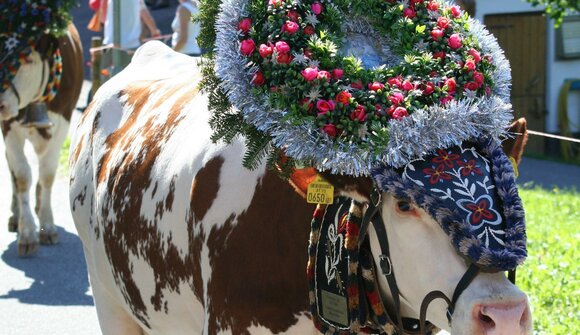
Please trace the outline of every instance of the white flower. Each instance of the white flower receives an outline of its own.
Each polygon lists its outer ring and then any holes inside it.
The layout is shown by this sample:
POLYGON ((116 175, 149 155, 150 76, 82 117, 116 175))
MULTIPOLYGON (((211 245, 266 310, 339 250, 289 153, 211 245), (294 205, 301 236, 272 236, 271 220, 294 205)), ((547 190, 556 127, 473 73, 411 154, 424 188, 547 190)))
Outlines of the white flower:
POLYGON ((10 52, 18 46, 19 42, 17 38, 13 36, 12 36, 6 41, 5 45, 5 49, 9 52, 10 52))
POLYGON ((321 95, 320 89, 317 87, 312 87, 310 91, 306 96, 309 100, 309 102, 313 102, 319 99, 321 95))
POLYGON ((306 64, 308 62, 308 58, 302 53, 293 52, 293 57, 292 63, 302 64, 306 64))
POLYGON ((467 89, 464 91, 464 95, 465 97, 475 99, 477 97, 477 93, 476 91, 472 91, 472 90, 467 89))
POLYGON ((310 68, 311 67, 314 68, 318 68, 320 66, 320 62, 317 60, 309 60, 308 64, 310 68))
POLYGON ((311 13, 307 14, 305 19, 306 23, 307 23, 313 26, 314 27, 316 27, 317 24, 320 23, 320 22, 314 13, 311 13))

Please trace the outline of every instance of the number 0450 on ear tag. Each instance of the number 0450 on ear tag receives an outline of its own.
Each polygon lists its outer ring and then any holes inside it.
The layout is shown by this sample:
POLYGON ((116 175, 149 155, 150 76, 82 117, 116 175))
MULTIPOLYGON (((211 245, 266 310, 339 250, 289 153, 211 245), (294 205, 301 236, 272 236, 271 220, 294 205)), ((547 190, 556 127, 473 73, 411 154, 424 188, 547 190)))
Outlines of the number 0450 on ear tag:
POLYGON ((323 179, 319 176, 317 176, 314 181, 309 184, 307 190, 307 203, 324 204, 333 204, 334 186, 323 179))

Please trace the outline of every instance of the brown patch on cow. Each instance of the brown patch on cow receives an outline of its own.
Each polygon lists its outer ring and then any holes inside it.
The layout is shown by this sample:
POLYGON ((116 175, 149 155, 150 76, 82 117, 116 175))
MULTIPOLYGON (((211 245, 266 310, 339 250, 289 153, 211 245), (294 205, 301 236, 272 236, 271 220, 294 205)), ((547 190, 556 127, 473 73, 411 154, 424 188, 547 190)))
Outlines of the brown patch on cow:
POLYGON ((272 171, 268 171, 257 187, 251 203, 245 212, 236 218, 232 217, 219 229, 214 229, 209 233, 207 242, 210 253, 210 263, 212 271, 207 293, 210 298, 210 307, 209 333, 214 334, 221 330, 229 329, 233 334, 249 334, 246 328, 257 324, 265 327, 275 333, 284 332, 296 323, 296 316, 308 309, 308 290, 306 278, 306 265, 309 229, 309 223, 315 206, 309 205, 272 171))
POLYGON ((525 118, 520 118, 511 124, 508 130, 509 133, 514 134, 515 137, 509 138, 502 142, 502 148, 506 155, 514 158, 517 164, 519 164, 522 158, 523 152, 528 139, 527 123, 525 118))
POLYGON ((81 138, 78 140, 74 149, 71 156, 70 157, 69 166, 71 166, 78 161, 78 158, 83 148, 85 138, 85 134, 83 134, 81 138))
POLYGON ((13 119, 2 121, 1 120, 0 126, 4 137, 6 137, 11 128, 12 124, 12 123, 16 121, 17 120, 13 118, 13 119))
POLYGON ((370 200, 370 195, 374 186, 373 187, 373 182, 370 178, 364 177, 354 177, 346 175, 338 175, 325 171, 320 173, 321 176, 335 187, 335 193, 340 194, 340 193, 345 194, 352 195, 356 194, 370 200))
POLYGON ((49 104, 49 110, 63 116, 66 120, 70 122, 71 115, 76 106, 77 101, 81 91, 83 80, 83 53, 79 35, 74 25, 70 24, 68 28, 68 33, 58 39, 59 48, 62 58, 62 75, 60 87, 54 99, 49 104))
POLYGON ((50 134, 49 129, 45 128, 35 128, 38 133, 43 139, 48 141, 49 140, 52 138, 52 134, 50 134))
POLYGON ((195 221, 198 222, 202 220, 213 203, 219 190, 219 176, 224 160, 220 157, 216 157, 209 161, 205 166, 205 167, 198 172, 193 183, 191 192, 192 196, 191 204, 191 208, 195 221))
POLYGON ((164 291, 168 290, 179 293, 179 286, 185 282, 201 297, 201 292, 193 286, 201 281, 199 258, 201 245, 194 234, 194 221, 190 213, 186 213, 183 219, 183 225, 187 224, 190 238, 193 239, 185 252, 186 258, 182 259, 176 245, 172 241, 173 236, 163 236, 156 227, 164 212, 172 210, 175 197, 175 181, 180 176, 174 175, 169 183, 169 189, 160 203, 157 214, 151 218, 144 217, 141 211, 144 192, 153 186, 158 195, 159 191, 152 183, 152 170, 164 145, 183 118, 182 110, 178 109, 163 110, 168 113, 166 122, 160 125, 155 122, 159 105, 184 86, 173 86, 149 108, 144 108, 151 91, 160 88, 153 82, 139 82, 133 84, 118 94, 126 108, 132 108, 131 113, 121 126, 105 139, 105 152, 99 164, 97 172, 97 187, 105 187, 109 195, 100 207, 101 213, 96 217, 110 221, 97 223, 103 229, 102 234, 106 252, 113 268, 113 272, 124 297, 134 314, 145 326, 149 327, 147 307, 133 276, 130 254, 138 255, 140 259, 148 263, 155 272, 155 293, 149 299, 157 312, 168 308, 164 301, 164 291), (131 146, 140 138, 146 138, 139 150, 131 150, 131 146), (113 164, 112 156, 120 153, 125 156, 113 164))

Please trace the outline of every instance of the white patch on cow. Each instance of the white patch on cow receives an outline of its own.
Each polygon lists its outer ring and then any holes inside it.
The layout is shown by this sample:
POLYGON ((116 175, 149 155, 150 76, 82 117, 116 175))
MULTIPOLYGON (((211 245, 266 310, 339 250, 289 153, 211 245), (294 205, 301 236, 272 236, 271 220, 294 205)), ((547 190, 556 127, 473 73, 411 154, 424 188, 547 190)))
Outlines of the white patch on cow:
MULTIPOLYGON (((311 319, 308 315, 303 314, 296 316, 296 323, 286 331, 278 334, 294 334, 299 335, 320 334, 320 332, 315 328, 311 319)), ((253 325, 247 329, 250 335, 269 335, 273 332, 267 328, 260 325, 253 325)))

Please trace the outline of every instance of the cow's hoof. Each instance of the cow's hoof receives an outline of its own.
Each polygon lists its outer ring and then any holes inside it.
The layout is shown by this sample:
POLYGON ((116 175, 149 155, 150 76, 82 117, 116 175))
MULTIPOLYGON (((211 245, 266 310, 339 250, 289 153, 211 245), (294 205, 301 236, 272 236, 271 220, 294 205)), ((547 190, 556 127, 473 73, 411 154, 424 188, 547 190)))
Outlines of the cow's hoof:
POLYGON ((11 216, 8 221, 8 231, 11 232, 17 232, 18 230, 18 218, 14 216, 11 216))
POLYGON ((58 244, 58 235, 56 231, 49 231, 41 229, 39 233, 39 238, 40 244, 45 245, 51 245, 58 244))
POLYGON ((35 255, 38 250, 38 243, 36 242, 32 242, 28 243, 19 243, 18 246, 18 255, 21 257, 30 257, 35 255))

